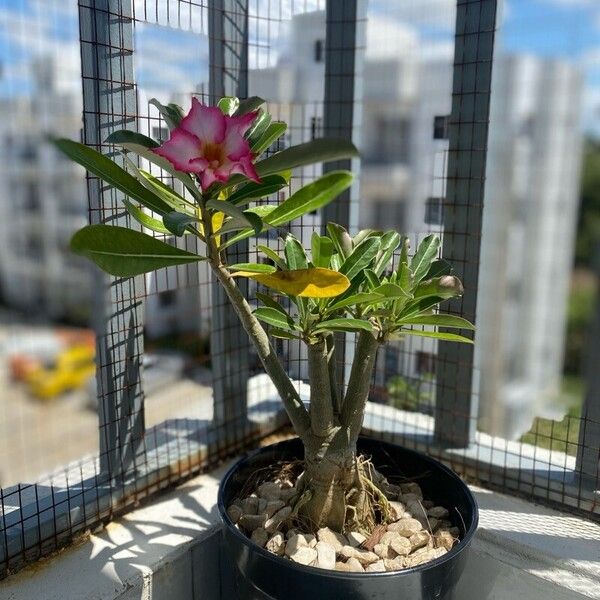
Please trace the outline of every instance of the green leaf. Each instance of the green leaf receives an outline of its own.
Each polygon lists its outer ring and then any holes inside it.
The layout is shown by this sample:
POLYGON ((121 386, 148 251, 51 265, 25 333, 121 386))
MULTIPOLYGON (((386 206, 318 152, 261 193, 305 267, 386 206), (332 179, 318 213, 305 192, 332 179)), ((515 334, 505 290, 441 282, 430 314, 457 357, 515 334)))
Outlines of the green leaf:
POLYGON ((271 260, 282 270, 287 270, 288 267, 285 261, 273 250, 267 246, 263 245, 257 245, 257 249, 264 253, 267 257, 271 260))
POLYGON ((394 231, 387 231, 381 238, 381 245, 373 270, 377 275, 381 275, 389 264, 395 251, 399 245, 401 240, 401 235, 394 231))
POLYGON ((149 215, 140 208, 127 199, 124 199, 123 202, 129 214, 138 222, 145 227, 155 232, 169 235, 171 232, 164 226, 162 221, 154 218, 149 215))
POLYGON ((416 316, 398 322, 401 323, 411 325, 423 325, 443 327, 454 328, 459 328, 471 330, 475 329, 474 325, 464 318, 458 316, 446 314, 436 314, 434 315, 416 316))
POLYGON ((264 177, 260 183, 250 182, 242 186, 228 197, 226 201, 232 204, 239 205, 254 199, 262 198, 278 191, 288 185, 288 179, 278 174, 264 177))
POLYGON ((303 247, 297 239, 293 235, 288 234, 285 239, 285 243, 284 248, 288 270, 292 270, 307 269, 308 265, 308 261, 303 247))
POLYGON ((351 158, 359 155, 358 151, 352 143, 346 140, 331 138, 321 138, 285 149, 257 163, 256 169, 260 177, 270 174, 302 166, 351 158))
POLYGON ((354 236, 353 241, 353 246, 357 246, 359 244, 365 239, 374 235, 377 236, 381 236, 381 232, 376 230, 370 229, 365 229, 360 231, 354 236))
POLYGON ((457 334, 433 331, 429 331, 411 330, 402 329, 400 333, 403 335, 412 335, 416 336, 423 337, 433 338, 441 340, 464 343, 473 344, 473 340, 457 334))
POLYGON ((265 151, 278 139, 284 134, 287 129, 287 124, 282 122, 272 122, 260 137, 253 142, 251 149, 257 157, 265 151))
POLYGON ((413 297, 409 294, 399 286, 391 283, 386 283, 374 288, 372 292, 384 295, 387 298, 411 298, 413 297))
POLYGON ((264 111, 260 111, 259 115, 257 116, 248 132, 246 136, 251 147, 251 149, 255 142, 259 139, 269 126, 271 122, 271 115, 264 111))
POLYGON ((159 214, 163 214, 170 211, 171 207, 155 194, 142 185, 139 181, 106 156, 82 144, 66 139, 54 139, 54 145, 71 159, 84 167, 91 173, 103 180, 110 185, 136 200, 148 208, 159 214))
POLYGON ((232 116, 239 108, 240 104, 240 100, 236 97, 222 97, 216 104, 225 115, 232 116))
POLYGON ((385 296, 381 294, 372 292, 363 292, 349 296, 333 304, 333 305, 327 308, 327 312, 332 312, 349 306, 353 306, 361 304, 381 302, 386 300, 385 296))
POLYGON ((180 249, 165 243, 143 233, 122 227, 97 224, 87 226, 75 233, 71 240, 71 248, 74 253, 87 257, 97 264, 103 270, 112 275, 122 277, 130 277, 165 267, 198 262, 207 258, 180 249))
POLYGON ((287 313, 281 304, 271 297, 266 294, 260 292, 256 292, 256 297, 267 307, 273 308, 278 311, 287 316, 287 313))
POLYGON ((235 113, 236 116, 240 116, 257 109, 265 103, 265 100, 257 96, 253 96, 240 101, 239 105, 235 113))
POLYGON ((330 238, 324 236, 320 236, 317 232, 313 232, 311 239, 311 255, 313 266, 318 267, 329 268, 331 257, 334 251, 333 243, 330 238))
POLYGON ((149 104, 154 105, 158 110, 168 127, 170 131, 178 127, 184 116, 182 109, 175 104, 163 105, 155 98, 149 100, 149 104))
POLYGON ((346 171, 332 171, 298 190, 273 210, 265 221, 272 226, 277 227, 289 222, 307 213, 325 206, 346 189, 350 186, 353 178, 352 174, 346 171))
POLYGON ((406 320, 410 317, 419 315, 443 302, 443 301, 447 299, 439 296, 432 296, 424 298, 418 299, 408 303, 403 309, 400 315, 400 320, 406 320))
POLYGON ((258 263, 235 263, 237 264, 228 265, 227 268, 231 270, 238 271, 245 271, 255 273, 272 273, 276 272, 276 268, 270 265, 258 263))
POLYGON ((357 275, 364 274, 364 270, 370 266, 378 252, 381 243, 379 237, 370 237, 363 240, 359 245, 355 247, 351 253, 341 265, 340 272, 344 274, 352 281, 357 275))
POLYGON ((372 290, 377 288, 381 285, 381 281, 379 277, 370 269, 366 269, 365 271, 365 275, 372 292, 372 290))
MULTIPOLYGON (((234 205, 222 200, 211 199, 206 202, 206 207, 218 212, 222 212, 234 219, 236 227, 239 229, 238 224, 242 227, 248 227, 253 229, 255 234, 258 235, 262 230, 263 226, 262 219, 253 213, 248 214, 234 205)), ((220 234, 232 229, 226 229, 227 223, 225 223, 223 227, 217 232, 214 234, 220 234)))
POLYGON ((281 330, 288 331, 293 331, 301 329, 295 324, 292 318, 273 308, 267 307, 261 307, 254 310, 254 315, 260 320, 281 330))
POLYGON ((425 279, 431 279, 436 277, 440 277, 445 275, 449 275, 453 273, 453 267, 449 262, 444 259, 438 259, 433 262, 424 278, 425 279))
POLYGON ((414 298, 417 299, 433 296, 438 296, 444 298, 451 298, 461 296, 465 292, 461 282, 456 276, 447 275, 423 281, 418 285, 414 291, 414 298))
POLYGON ((200 220, 193 216, 175 211, 171 211, 163 216, 163 224, 170 232, 177 236, 183 236, 188 226, 200 220))
POLYGON ((352 239, 345 228, 335 223, 327 223, 327 231, 332 241, 337 252, 343 260, 345 258, 352 252, 353 244, 352 239))
POLYGON ((440 243, 439 237, 431 233, 430 235, 426 236, 419 245, 410 265, 411 270, 413 274, 413 285, 417 284, 425 277, 438 251, 440 243))
POLYGON ((270 327, 269 334, 274 337, 279 338, 291 340, 296 340, 300 339, 300 337, 289 332, 275 327, 270 327))
POLYGON ((372 326, 370 322, 365 320, 346 318, 340 318, 321 322, 315 326, 314 331, 343 331, 350 332, 363 330, 372 331, 372 326))
POLYGON ((106 140, 107 143, 114 144, 135 153, 169 173, 181 181, 186 187, 196 198, 200 198, 200 191, 194 181, 189 174, 178 171, 173 166, 168 160, 152 152, 152 149, 159 147, 159 144, 150 138, 139 133, 127 130, 122 130, 112 133, 106 140))

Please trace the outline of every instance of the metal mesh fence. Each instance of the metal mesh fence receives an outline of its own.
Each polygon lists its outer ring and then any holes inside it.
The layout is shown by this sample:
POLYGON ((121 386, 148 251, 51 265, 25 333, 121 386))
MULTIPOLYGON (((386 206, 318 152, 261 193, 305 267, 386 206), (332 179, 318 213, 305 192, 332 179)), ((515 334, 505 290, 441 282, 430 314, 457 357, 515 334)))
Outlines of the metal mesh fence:
MULTIPOLYGON (((322 167, 353 169, 357 183, 321 213, 308 215, 287 228, 308 246, 311 233, 332 220, 350 228, 395 228, 409 234, 414 248, 425 235, 436 231, 443 239, 441 255, 452 262, 465 287, 465 296, 444 309, 478 323, 475 348, 409 337, 380 350, 364 426, 364 433, 423 450, 445 461, 470 480, 597 517, 599 422, 591 394, 565 417, 551 404, 562 375, 565 311, 574 242, 581 141, 574 102, 583 85, 576 68, 509 54, 496 36, 501 14, 496 0, 440 0, 387 2, 304 0, 83 0, 52 4, 49 21, 36 1, 3 7, 23 30, 48 20, 55 50, 76 49, 68 96, 74 104, 66 104, 46 62, 35 72, 36 60, 49 55, 41 45, 37 57, 23 52, 24 41, 2 29, 4 61, 28 63, 42 88, 36 89, 9 71, 2 84, 2 99, 20 119, 30 118, 41 95, 63 108, 45 107, 44 119, 57 127, 33 126, 32 136, 50 132, 81 139, 124 164, 127 159, 104 141, 111 132, 127 128, 161 141, 168 131, 151 99, 181 104, 187 111, 192 94, 210 104, 223 95, 262 96, 274 118, 289 122, 288 132, 273 151, 325 135, 349 138, 361 148, 362 159, 322 167), (554 278, 552 308, 543 296, 549 292, 546 278, 554 278), (549 249, 559 238, 565 251, 553 255, 549 249), (560 163, 558 177, 538 189, 560 163)), ((96 381, 86 380, 88 401, 50 400, 42 413, 34 399, 21 397, 28 383, 15 388, 15 406, 3 402, 2 426, 25 438, 37 437, 38 451, 6 434, 0 471, 0 575, 53 550, 143 498, 248 447, 287 422, 276 394, 222 293, 204 265, 173 267, 131 279, 107 278, 81 264, 73 288, 88 291, 72 305, 91 308, 79 321, 94 330, 96 381), (27 470, 21 456, 44 455, 38 468, 27 470), (57 420, 56 432, 35 423, 57 420)), ((73 191, 87 189, 87 204, 67 207, 77 218, 61 228, 68 234, 85 221, 133 226, 119 193, 74 168, 69 189, 57 185, 54 206, 66 207, 73 191)), ((279 340, 276 347, 304 399, 308 397, 306 354, 298 343, 279 340)), ((235 261, 260 261, 259 243, 281 252, 282 229, 236 247, 235 261)), ((32 223, 26 176, 9 182, 0 203, 14 190, 24 190, 23 218, 16 229, 24 238, 32 223)), ((266 201, 274 204, 322 172, 319 166, 296 170, 288 188, 266 201)), ((17 263, 22 282, 12 283, 3 270, 2 301, 6 307, 16 306, 9 289, 25 285, 26 266, 17 263)), ((182 186, 143 158, 136 164, 188 196, 182 186)), ((6 319, 33 323, 31 313, 51 303, 32 294, 30 315, 10 312, 6 319)), ((353 338, 339 339, 339 359, 347 371, 353 355, 353 338)), ((62 307, 74 296, 57 273, 63 296, 52 301, 62 307)), ((53 333, 63 316, 49 314, 40 322, 53 333)), ((89 333, 68 331, 72 339, 89 350, 89 333)), ((194 251, 202 242, 162 237, 194 251)), ((38 347, 42 329, 36 326, 24 338, 38 347)), ((519 26, 504 24, 508 37, 520 39, 519 26)), ((257 286, 250 281, 246 292, 253 303, 257 286)), ((10 356, 26 354, 23 343, 10 356)), ((59 352, 73 351, 71 340, 59 352)), ((3 136, 19 135, 8 128, 3 136)))

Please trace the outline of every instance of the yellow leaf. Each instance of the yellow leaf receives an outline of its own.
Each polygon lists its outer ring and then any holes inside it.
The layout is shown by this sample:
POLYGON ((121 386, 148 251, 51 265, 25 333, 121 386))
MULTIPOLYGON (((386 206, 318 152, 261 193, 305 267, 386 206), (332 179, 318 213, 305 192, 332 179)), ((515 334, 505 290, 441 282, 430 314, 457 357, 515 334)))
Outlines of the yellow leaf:
POLYGON ((311 268, 297 270, 279 271, 270 274, 241 271, 237 272, 232 275, 251 278, 268 287, 292 296, 319 298, 326 298, 338 296, 349 288, 350 282, 345 275, 326 268, 311 268))
MULTIPOLYGON (((214 212, 211 220, 213 233, 218 232, 222 226, 226 215, 222 212, 214 212)), ((215 235, 214 240, 218 248, 220 245, 221 236, 215 235)), ((204 235, 204 228, 201 222, 199 228, 201 234, 204 235)), ((202 219, 202 214, 200 209, 197 209, 198 214, 198 218, 202 219)))

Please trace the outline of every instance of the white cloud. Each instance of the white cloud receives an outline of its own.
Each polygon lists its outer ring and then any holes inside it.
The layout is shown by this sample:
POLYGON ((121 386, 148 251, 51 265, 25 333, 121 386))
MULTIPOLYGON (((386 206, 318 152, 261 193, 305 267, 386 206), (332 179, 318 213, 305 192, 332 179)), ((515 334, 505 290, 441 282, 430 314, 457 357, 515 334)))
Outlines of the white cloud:
POLYGON ((421 27, 429 27, 449 31, 453 31, 455 26, 456 12, 456 0, 422 0, 407 2, 391 2, 388 0, 373 0, 371 6, 372 13, 385 18, 421 27))

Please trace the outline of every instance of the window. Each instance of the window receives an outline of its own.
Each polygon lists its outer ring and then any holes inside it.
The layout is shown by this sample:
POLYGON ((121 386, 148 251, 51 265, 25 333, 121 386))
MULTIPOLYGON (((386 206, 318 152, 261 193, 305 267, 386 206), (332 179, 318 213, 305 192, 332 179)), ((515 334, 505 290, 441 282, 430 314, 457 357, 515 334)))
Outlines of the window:
POLYGON ((318 39, 320 40, 316 40, 314 47, 314 58, 315 62, 323 62, 324 60, 324 44, 323 40, 318 39))
POLYGON ((322 117, 311 117, 311 140, 313 140, 322 137, 322 117))
POLYGON ((372 162, 383 164, 390 164, 395 163, 408 164, 410 155, 410 123, 408 119, 404 117, 381 117, 376 121, 377 143, 371 158, 372 162))
POLYGON ((41 206, 40 199, 39 186, 37 181, 29 181, 25 183, 24 190, 24 206, 26 210, 32 212, 39 211, 41 206))
POLYGON ((167 128, 158 126, 154 126, 152 129, 152 137, 161 143, 165 142, 169 137, 169 133, 167 128))
POLYGON ((433 139, 448 139, 448 116, 435 116, 434 120, 433 139))
POLYGON ((426 200, 425 213, 425 223, 432 225, 443 225, 443 198, 435 197, 430 197, 426 200))
POLYGON ((372 225, 374 228, 386 230, 391 228, 401 230, 405 229, 406 213, 406 205, 404 199, 399 199, 395 201, 380 200, 374 201, 374 212, 372 220, 372 225))
POLYGON ((163 308, 172 306, 175 304, 177 295, 175 290, 169 290, 158 293, 159 306, 163 308))
POLYGON ((435 373, 435 356, 434 354, 422 351, 416 351, 416 369, 418 374, 422 375, 427 374, 431 374, 435 373))

